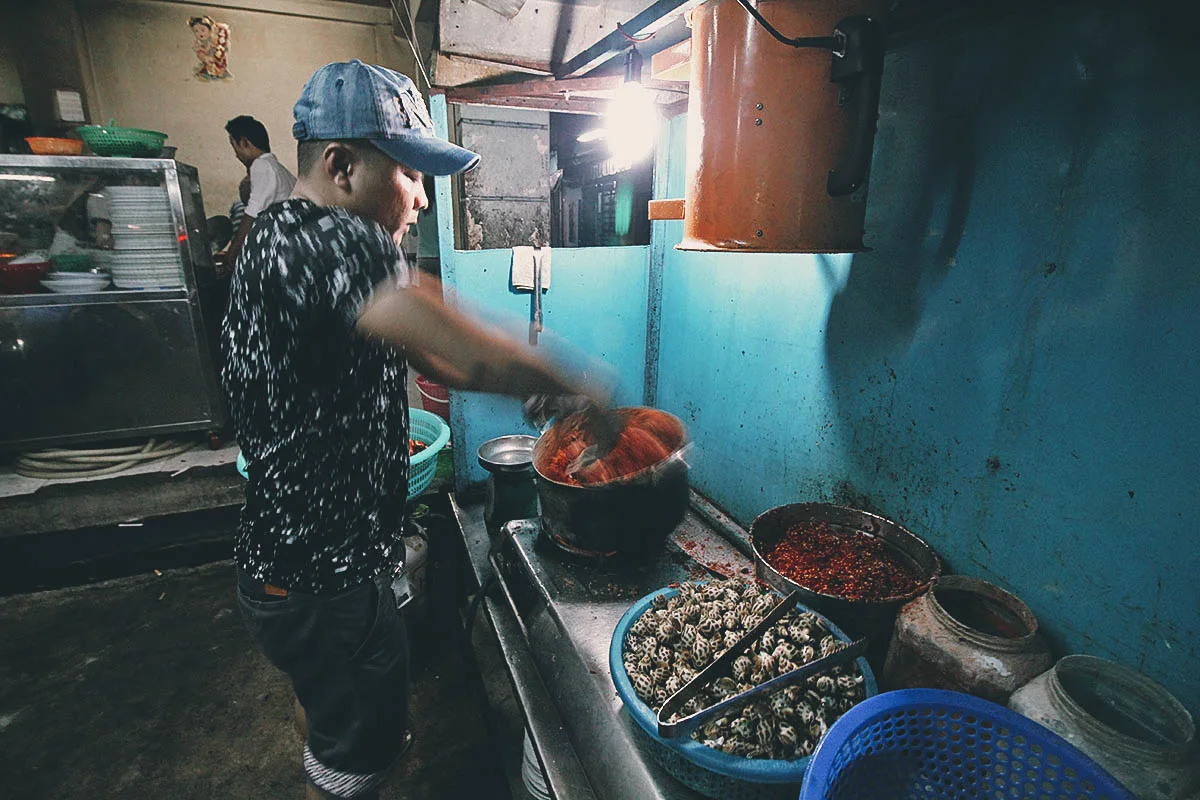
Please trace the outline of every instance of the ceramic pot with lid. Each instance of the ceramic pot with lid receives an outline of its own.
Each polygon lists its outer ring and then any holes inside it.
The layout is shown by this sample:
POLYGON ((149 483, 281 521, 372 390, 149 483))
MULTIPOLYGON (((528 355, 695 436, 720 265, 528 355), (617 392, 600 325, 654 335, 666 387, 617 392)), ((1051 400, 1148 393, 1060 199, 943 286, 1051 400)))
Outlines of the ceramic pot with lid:
POLYGON ((1038 631, 1038 621, 1021 599, 987 582, 959 575, 941 576, 930 590, 906 604, 899 613, 882 676, 887 689, 930 688, 962 691, 1003 705, 1014 691, 1050 667, 1053 661, 1048 644, 1038 631))
POLYGON ((1200 797, 1200 757, 1193 718, 1180 702, 1162 686, 1136 671, 1104 659, 1082 655, 1067 656, 1013 694, 1008 707, 1054 731, 1103 767, 1141 800, 1195 800, 1200 797))

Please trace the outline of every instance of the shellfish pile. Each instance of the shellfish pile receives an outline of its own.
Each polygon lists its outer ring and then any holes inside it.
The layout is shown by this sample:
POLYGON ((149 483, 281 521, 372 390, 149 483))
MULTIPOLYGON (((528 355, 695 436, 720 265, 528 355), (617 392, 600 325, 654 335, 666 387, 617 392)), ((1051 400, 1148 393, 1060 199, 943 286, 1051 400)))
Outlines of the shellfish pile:
MULTIPOLYGON (((623 648, 624 667, 637 695, 657 713, 668 699, 764 618, 781 598, 765 586, 737 579, 680 584, 678 596, 656 595, 652 606, 629 629, 623 648)), ((742 757, 768 759, 793 759, 810 755, 829 726, 850 707, 865 698, 863 675, 853 662, 761 696, 739 709, 709 722, 692 733, 692 738, 711 748, 742 757)), ((813 613, 791 610, 732 662, 731 674, 719 676, 686 704, 676 718, 687 716, 841 648, 842 644, 813 613)))

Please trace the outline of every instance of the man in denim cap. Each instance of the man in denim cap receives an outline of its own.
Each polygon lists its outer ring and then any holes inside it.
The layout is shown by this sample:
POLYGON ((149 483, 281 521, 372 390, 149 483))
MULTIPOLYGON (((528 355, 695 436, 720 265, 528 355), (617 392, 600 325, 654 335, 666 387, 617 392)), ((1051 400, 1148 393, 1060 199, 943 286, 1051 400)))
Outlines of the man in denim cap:
POLYGON ((525 396, 577 397, 588 394, 582 379, 569 378, 442 303, 439 288, 415 285, 396 244, 428 203, 422 175, 449 175, 474 167, 478 155, 435 137, 425 104, 408 77, 381 67, 355 61, 325 65, 311 77, 294 109, 299 173, 292 197, 267 209, 255 222, 235 273, 222 334, 223 382, 250 479, 235 549, 239 602, 248 626, 270 661, 287 673, 308 719, 304 761, 310 797, 370 798, 409 743, 407 639, 390 586, 391 566, 404 555, 400 535, 407 496, 408 450, 407 363, 450 387, 525 396))

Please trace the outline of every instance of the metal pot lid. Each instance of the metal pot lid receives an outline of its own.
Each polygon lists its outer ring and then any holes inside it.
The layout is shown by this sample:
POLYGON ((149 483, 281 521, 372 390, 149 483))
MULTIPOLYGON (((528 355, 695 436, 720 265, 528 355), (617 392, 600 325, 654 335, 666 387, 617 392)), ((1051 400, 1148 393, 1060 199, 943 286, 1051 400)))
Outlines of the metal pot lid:
POLYGON ((521 472, 531 468, 533 447, 538 438, 530 435, 507 435, 488 440, 481 444, 478 449, 478 460, 480 465, 490 472, 521 472))

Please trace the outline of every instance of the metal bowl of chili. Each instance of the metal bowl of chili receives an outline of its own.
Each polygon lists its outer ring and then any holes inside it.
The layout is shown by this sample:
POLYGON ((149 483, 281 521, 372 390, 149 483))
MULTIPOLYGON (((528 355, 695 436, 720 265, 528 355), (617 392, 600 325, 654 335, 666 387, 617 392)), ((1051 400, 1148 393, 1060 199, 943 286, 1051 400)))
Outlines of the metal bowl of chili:
POLYGON ((749 528, 758 578, 783 593, 799 589, 802 603, 827 616, 854 637, 866 636, 871 642, 867 657, 872 666, 882 667, 899 607, 928 589, 942 571, 938 556, 926 542, 893 521, 865 511, 826 503, 800 503, 775 507, 759 515, 749 528))

